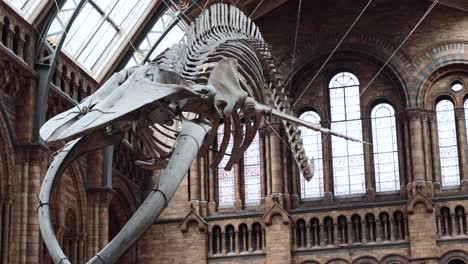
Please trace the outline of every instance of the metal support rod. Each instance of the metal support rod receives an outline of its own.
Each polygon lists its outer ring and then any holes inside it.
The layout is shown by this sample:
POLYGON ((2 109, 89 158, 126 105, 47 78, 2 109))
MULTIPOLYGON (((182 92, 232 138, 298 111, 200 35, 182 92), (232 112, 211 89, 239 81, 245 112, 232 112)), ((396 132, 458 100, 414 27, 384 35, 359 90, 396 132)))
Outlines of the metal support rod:
POLYGON ((35 70, 39 77, 38 86, 35 104, 35 122, 34 139, 36 143, 43 144, 43 141, 39 135, 39 128, 45 123, 48 104, 48 94, 52 78, 56 69, 56 63, 60 52, 67 35, 67 33, 71 27, 74 21, 88 0, 81 0, 71 16, 62 32, 58 43, 56 47, 52 52, 53 53, 44 58, 42 56, 41 51, 43 46, 46 45, 46 37, 54 18, 57 14, 57 12, 51 12, 50 17, 47 22, 46 26, 38 39, 39 43, 36 44, 35 65, 35 70))

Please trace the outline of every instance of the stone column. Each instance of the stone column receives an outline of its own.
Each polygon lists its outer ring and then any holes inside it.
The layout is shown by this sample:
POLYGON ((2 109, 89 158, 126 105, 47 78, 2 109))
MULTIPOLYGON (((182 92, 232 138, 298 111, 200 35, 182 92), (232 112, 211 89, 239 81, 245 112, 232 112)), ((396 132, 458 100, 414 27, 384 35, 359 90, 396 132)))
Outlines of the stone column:
POLYGON ((431 153, 432 153, 431 148, 430 125, 429 127, 428 115, 429 114, 425 113, 421 115, 422 122, 423 140, 423 141, 425 172, 425 179, 427 182, 431 182, 433 177, 433 171, 432 167, 433 163, 433 159, 431 153))
POLYGON ((208 239, 209 241, 208 244, 209 242, 208 247, 208 254, 209 256, 213 256, 213 234, 210 230, 210 232, 208 232, 208 239))
POLYGON ((99 212, 99 250, 103 248, 109 241, 108 242, 109 214, 109 206, 113 196, 113 193, 109 191, 101 191, 100 195, 99 212))
POLYGON ((450 214, 452 225, 451 236, 454 237, 456 236, 456 215, 452 213, 453 214, 450 214))
POLYGON ((406 197, 407 192, 406 187, 407 181, 408 183, 407 176, 406 163, 410 161, 409 160, 405 160, 405 147, 404 138, 408 137, 410 135, 406 135, 406 131, 404 131, 404 118, 402 118, 401 114, 397 114, 395 118, 396 126, 397 133, 396 134, 397 139, 398 159, 400 182, 400 194, 402 197, 406 197))
POLYGON ((390 239, 391 241, 395 241, 395 230, 393 226, 394 221, 393 217, 390 217, 389 220, 388 226, 390 234, 390 239))
POLYGON ((409 253, 412 259, 424 258, 425 263, 437 263, 438 257, 439 257, 438 248, 436 242, 436 224, 435 213, 431 203, 416 203, 410 212, 408 210, 408 222, 411 227, 409 230, 409 244, 410 246, 409 253))
POLYGON ((460 166, 459 165, 460 179, 461 190, 468 190, 468 168, 466 150, 467 152, 467 133, 465 123, 465 113, 464 108, 456 108, 455 111, 456 123, 457 139, 458 159, 460 166))
POLYGON ((220 250, 222 248, 222 251, 220 251, 224 256, 227 252, 226 247, 226 242, 227 240, 225 236, 225 232, 221 232, 220 246, 220 250), (221 246, 222 244, 222 247, 221 246))
MULTIPOLYGON (((327 203, 331 203, 333 199, 333 180, 332 159, 330 158, 332 155, 332 149, 331 140, 332 136, 326 136, 322 135, 322 141, 323 149, 322 147, 323 169, 323 174, 324 196, 324 201, 327 203)), ((320 122, 322 127, 330 128, 330 123, 325 121, 320 122)))
POLYGON ((308 248, 312 247, 311 246, 311 241, 312 239, 310 233, 311 235, 311 228, 310 224, 307 223, 305 226, 306 229, 305 234, 306 234, 305 237, 306 241, 305 246, 308 248))
POLYGON ((432 177, 434 192, 438 193, 441 189, 441 175, 440 158, 439 147, 438 132, 436 120, 436 116, 435 112, 431 112, 428 116, 429 127, 431 136, 432 159, 431 162, 432 162, 433 170, 433 177, 432 177))
POLYGON ((199 164, 200 160, 201 159, 198 158, 194 159, 190 168, 189 173, 190 179, 189 177, 190 185, 190 200, 193 201, 199 201, 200 199, 200 181, 199 164))
POLYGON ((348 228, 347 230, 348 238, 348 239, 347 243, 351 245, 352 243, 353 245, 352 230, 352 222, 351 220, 346 223, 348 228))
POLYGON ((437 238, 443 237, 442 236, 441 221, 441 217, 440 215, 436 215, 437 232, 437 238))
POLYGON ((334 239, 333 244, 335 245, 339 245, 338 234, 338 226, 339 228, 338 222, 332 221, 331 224, 333 228, 333 241, 334 239))
MULTIPOLYGON (((210 168, 208 168, 209 186, 208 194, 209 194, 208 214, 213 215, 216 211, 216 207, 217 209, 216 202, 217 192, 218 188, 217 187, 216 180, 217 176, 214 169, 210 168)), ((208 153, 208 160, 209 164, 211 163, 214 158, 213 151, 209 150, 208 153)))
POLYGON ((234 167, 234 193, 235 197, 234 206, 237 210, 241 210, 243 205, 242 199, 243 185, 242 174, 241 170, 242 170, 241 166, 239 164, 235 164, 234 167))
POLYGON ((414 181, 423 181, 425 178, 425 171, 424 167, 425 165, 424 160, 423 135, 422 127, 421 122, 421 114, 419 110, 415 110, 411 111, 408 111, 409 123, 411 134, 411 153, 413 168, 414 181))
MULTIPOLYGON (((367 229, 367 224, 365 220, 365 218, 361 219, 361 225, 362 235, 361 233, 362 237, 362 243, 365 244, 367 243, 367 231, 370 231, 368 230, 367 229)), ((359 235, 359 231, 357 229, 357 231, 359 235)))
POLYGON ((251 253, 253 252, 253 246, 252 248, 253 242, 252 233, 252 229, 248 229, 248 242, 249 240, 248 245, 249 247, 248 252, 251 253))
POLYGON ((265 170, 267 165, 266 144, 266 137, 265 130, 260 128, 259 133, 259 138, 260 158, 260 164, 261 168, 260 172, 261 180, 260 178, 261 194, 262 201, 267 194, 266 188, 267 190, 267 183, 266 178, 268 174, 265 170))
MULTIPOLYGON (((364 161, 365 179, 366 197, 369 199, 373 199, 375 195, 375 184, 374 175, 375 175, 373 163, 373 150, 372 145, 364 144, 364 161)), ((363 140, 367 142, 372 142, 371 119, 367 117, 362 118, 362 122, 363 140)))
POLYGON ((326 236, 325 235, 325 225, 323 224, 319 224, 319 228, 320 232, 319 230, 320 238, 320 244, 321 246, 325 246, 326 245, 328 240, 326 236))
MULTIPOLYGON (((272 178, 272 193, 282 193, 283 190, 282 167, 281 139, 273 132, 270 135, 270 154, 272 178)), ((275 125, 274 128, 278 134, 280 130, 279 125, 275 125)))

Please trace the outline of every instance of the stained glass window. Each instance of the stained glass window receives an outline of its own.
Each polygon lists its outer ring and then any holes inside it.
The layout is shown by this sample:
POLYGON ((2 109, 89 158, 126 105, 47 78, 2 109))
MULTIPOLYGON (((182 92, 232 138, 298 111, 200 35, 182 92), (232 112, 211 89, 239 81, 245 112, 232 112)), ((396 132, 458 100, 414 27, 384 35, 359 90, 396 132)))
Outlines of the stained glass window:
MULTIPOLYGON (((96 77, 104 70, 125 41, 129 41, 130 36, 135 30, 137 25, 150 10, 150 5, 154 5, 156 1, 148 0, 103 0, 105 1, 88 0, 87 4, 83 7, 67 34, 67 37, 64 43, 64 50, 72 57, 92 73, 96 77)), ((74 0, 67 0, 49 29, 49 36, 48 40, 53 43, 59 41, 53 37, 53 32, 61 31, 62 25, 66 24, 73 12, 66 12, 66 10, 74 10, 77 5, 78 1, 74 0)))
POLYGON ((253 141, 249 147, 244 154, 244 167, 243 171, 244 175, 245 193, 245 205, 256 205, 260 203, 261 193, 260 172, 261 174, 260 161, 260 148, 259 137, 258 132, 253 141))
MULTIPOLYGON (((362 128, 360 116, 359 82, 356 76, 348 72, 343 72, 334 76, 329 83, 330 93, 331 128, 335 131, 358 139, 362 139, 362 128)), ((365 193, 364 165, 363 146, 359 143, 332 136, 332 154, 334 185, 334 193, 338 196, 365 193)))
MULTIPOLYGON (((312 198, 323 197, 323 169, 322 146, 322 140, 321 133, 310 129, 301 128, 302 139, 308 159, 314 159, 315 166, 314 177, 310 181, 306 181, 301 175, 300 179, 301 185, 301 198, 312 198)), ((320 125, 320 117, 316 112, 312 111, 308 111, 303 113, 300 117, 300 119, 316 124, 320 125)))
MULTIPOLYGON (((219 207, 232 207, 234 203, 235 198, 234 193, 234 168, 229 171, 224 170, 224 168, 230 158, 230 154, 232 150, 233 138, 231 137, 228 147, 226 150, 226 154, 221 161, 218 166, 218 177, 219 199, 219 207)), ((220 144, 223 138, 224 126, 220 126, 218 130, 218 144, 220 144)))
POLYGON ((10 3, 14 8, 18 10, 21 15, 27 20, 31 20, 33 17, 37 15, 40 10, 41 10, 45 3, 44 0, 7 0, 6 2, 10 3))
POLYGON ((374 107, 371 113, 372 125, 373 149, 375 174, 376 192, 382 192, 395 191, 399 190, 400 186, 399 178, 398 155, 395 118, 395 112, 392 106, 386 103, 382 103, 374 107))
POLYGON ((455 121, 454 106, 452 102, 448 100, 442 100, 436 104, 436 108, 439 145, 440 161, 442 182, 442 186, 445 187, 456 186, 460 184, 458 157, 456 126, 455 121))

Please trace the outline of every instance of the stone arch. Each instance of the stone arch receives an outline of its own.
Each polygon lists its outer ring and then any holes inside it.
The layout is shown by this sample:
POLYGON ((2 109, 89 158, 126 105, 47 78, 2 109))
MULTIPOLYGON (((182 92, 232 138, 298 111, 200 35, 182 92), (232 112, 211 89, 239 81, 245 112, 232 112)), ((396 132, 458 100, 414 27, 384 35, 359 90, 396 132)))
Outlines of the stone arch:
POLYGON ((399 255, 390 255, 383 257, 381 261, 379 262, 382 264, 397 264, 395 263, 401 264, 405 264, 409 263, 407 259, 407 258, 404 257, 399 255))
POLYGON ((441 42, 436 44, 430 48, 426 49, 423 53, 414 60, 414 70, 412 78, 408 85, 408 90, 410 97, 411 106, 416 107, 420 107, 423 105, 424 97, 424 93, 427 92, 426 85, 431 82, 431 78, 437 77, 437 75, 440 75, 440 70, 444 68, 451 69, 451 66, 458 65, 468 65, 468 61, 465 57, 465 54, 468 49, 468 47, 466 43, 459 41, 452 41, 448 42, 441 42))
POLYGON ((365 257, 361 257, 352 262, 352 264, 379 264, 379 262, 376 258, 369 256, 363 256, 365 257))
MULTIPOLYGON (((376 65, 383 65, 386 60, 390 57, 396 48, 390 43, 374 35, 359 33, 351 33, 340 47, 339 53, 353 53, 367 58, 376 65)), ((294 79, 294 76, 310 65, 311 62, 318 61, 322 61, 330 54, 331 50, 323 47, 335 46, 337 42, 342 38, 341 34, 333 34, 327 37, 311 40, 300 49, 295 51, 295 58, 299 58, 295 64, 297 65, 288 79, 294 79)), ((386 67, 384 73, 387 73, 392 81, 400 88, 403 102, 405 107, 409 104, 407 88, 407 83, 409 78, 408 74, 413 67, 407 56, 399 51, 386 67)), ((285 64, 280 68, 285 72, 289 72, 290 66, 285 64)), ((289 63, 290 60, 281 60, 289 63)))
POLYGON ((319 262, 312 260, 307 260, 300 263, 301 264, 321 264, 319 262))
POLYGON ((349 264, 351 263, 346 260, 341 258, 336 258, 331 260, 327 262, 325 263, 327 264, 349 264))
POLYGON ((448 264, 452 261, 457 260, 465 261, 463 262, 468 263, 468 252, 467 252, 463 250, 455 250, 448 252, 441 256, 440 260, 439 258, 439 263, 442 264, 448 264))

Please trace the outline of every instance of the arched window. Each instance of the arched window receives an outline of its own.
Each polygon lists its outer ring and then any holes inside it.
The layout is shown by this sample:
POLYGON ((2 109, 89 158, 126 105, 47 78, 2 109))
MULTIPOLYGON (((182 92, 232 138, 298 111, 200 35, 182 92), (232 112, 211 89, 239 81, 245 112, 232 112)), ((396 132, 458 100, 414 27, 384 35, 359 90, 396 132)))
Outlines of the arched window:
MULTIPOLYGON (((321 133, 310 129, 306 129, 302 128, 301 135, 302 133, 302 139, 306 153, 309 159, 314 159, 315 166, 314 177, 310 181, 306 181, 302 176, 300 177, 301 185, 301 197, 306 198, 323 197, 323 171, 322 148, 322 142, 321 133)), ((308 111, 301 114, 300 119, 306 121, 316 124, 320 124, 320 117, 316 112, 312 111, 308 111)))
POLYGON ((385 103, 376 105, 371 112, 372 126, 373 148, 375 175, 376 191, 378 192, 395 191, 399 190, 399 186, 398 155, 394 110, 392 106, 385 103))
MULTIPOLYGON (((243 159, 243 167, 239 172, 244 179, 245 205, 257 205, 260 203, 261 193, 261 176, 260 153, 260 144, 259 135, 258 132, 247 150, 245 151, 243 159)), ((218 167, 219 207, 231 207, 234 205, 235 197, 235 172, 236 168, 234 167, 229 171, 223 170, 230 159, 232 150, 233 142, 233 135, 231 135, 229 143, 224 156, 218 167)), ((224 128, 222 124, 218 130, 218 145, 223 140, 224 128)))
POLYGON ((260 145, 258 132, 254 139, 249 147, 244 154, 244 167, 243 171, 244 175, 245 191, 245 205, 256 205, 260 203, 261 193, 261 189, 260 176, 261 172, 260 159, 260 145))
MULTIPOLYGON (((331 129, 335 131, 358 139, 362 139, 362 125, 360 117, 359 82, 356 76, 348 72, 343 72, 334 76, 329 83, 330 95, 331 129)), ((348 195, 365 193, 364 165, 363 146, 359 143, 332 136, 332 154, 334 185, 334 191, 335 195, 348 195)))
POLYGON ((437 121, 439 145, 440 160, 442 183, 442 187, 457 186, 460 182, 459 171, 456 128, 455 121, 454 106, 451 101, 444 99, 437 103, 436 107, 437 121))
MULTIPOLYGON (((228 207, 233 206, 235 197, 234 194, 234 167, 229 171, 223 170, 231 156, 225 154, 222 160, 218 166, 218 178, 219 200, 219 207, 228 207)), ((224 128, 222 124, 218 130, 218 144, 220 144, 223 138, 224 128)), ((229 144, 226 150, 226 154, 230 154, 232 149, 233 140, 231 136, 229 144)))

